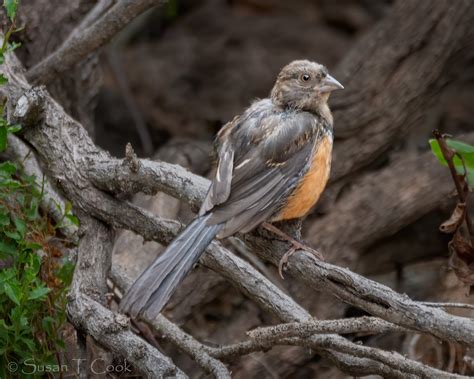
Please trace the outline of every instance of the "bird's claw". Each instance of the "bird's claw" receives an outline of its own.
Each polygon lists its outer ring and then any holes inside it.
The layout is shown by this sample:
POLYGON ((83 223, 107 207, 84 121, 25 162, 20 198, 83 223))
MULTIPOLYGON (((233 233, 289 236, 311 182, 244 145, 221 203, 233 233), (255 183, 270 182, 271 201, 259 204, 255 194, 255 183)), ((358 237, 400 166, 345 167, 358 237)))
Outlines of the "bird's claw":
POLYGON ((284 279, 283 272, 284 269, 287 264, 290 257, 293 253, 297 250, 295 246, 292 246, 282 257, 279 262, 278 268, 278 272, 281 278, 284 279))
POLYGON ((314 249, 300 242, 294 240, 290 241, 291 245, 290 249, 283 255, 279 262, 278 268, 278 272, 281 278, 284 279, 283 272, 285 267, 288 263, 290 257, 298 250, 303 250, 309 252, 313 255, 319 260, 324 261, 324 257, 321 253, 314 249))

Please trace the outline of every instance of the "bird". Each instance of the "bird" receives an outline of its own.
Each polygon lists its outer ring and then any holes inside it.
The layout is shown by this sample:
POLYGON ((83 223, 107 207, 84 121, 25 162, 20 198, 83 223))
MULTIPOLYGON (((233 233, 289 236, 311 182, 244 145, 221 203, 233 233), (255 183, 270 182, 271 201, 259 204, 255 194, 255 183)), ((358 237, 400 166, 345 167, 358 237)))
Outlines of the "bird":
POLYGON ((152 320, 159 314, 186 275, 195 265, 206 248, 214 238, 222 239, 237 233, 248 233, 263 223, 270 226, 272 222, 301 218, 309 212, 318 200, 327 183, 330 172, 333 142, 333 118, 327 102, 332 91, 345 88, 328 71, 324 65, 308 60, 295 60, 283 67, 277 76, 269 97, 255 101, 242 113, 223 126, 217 134, 215 142, 217 162, 214 176, 198 214, 165 250, 138 278, 124 296, 120 304, 120 310, 134 318, 142 316, 152 320))

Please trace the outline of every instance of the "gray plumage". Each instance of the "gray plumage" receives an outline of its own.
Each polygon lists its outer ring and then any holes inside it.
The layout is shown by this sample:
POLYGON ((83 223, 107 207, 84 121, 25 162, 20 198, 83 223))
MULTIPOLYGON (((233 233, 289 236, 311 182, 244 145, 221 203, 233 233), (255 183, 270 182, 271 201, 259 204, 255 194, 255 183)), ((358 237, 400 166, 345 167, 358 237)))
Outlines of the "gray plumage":
POLYGON ((220 229, 221 225, 206 225, 206 221, 210 215, 202 217, 198 217, 191 222, 186 228, 168 247, 155 261, 154 263, 143 272, 121 301, 120 308, 131 315, 132 317, 136 317, 144 310, 147 317, 152 319, 157 316, 183 278, 192 268, 197 261, 204 250, 209 244, 220 229))
POLYGON ((214 237, 223 238, 238 232, 249 232, 264 221, 276 219, 289 198, 311 166, 312 159, 323 137, 332 136, 332 117, 327 106, 327 99, 331 90, 343 87, 330 76, 322 65, 307 61, 295 61, 284 67, 277 79, 270 98, 254 102, 244 113, 225 125, 218 134, 216 141, 218 163, 216 172, 198 216, 168 247, 157 259, 136 281, 121 302, 121 309, 134 317, 144 312, 151 319, 159 313, 183 278, 192 268, 214 237))

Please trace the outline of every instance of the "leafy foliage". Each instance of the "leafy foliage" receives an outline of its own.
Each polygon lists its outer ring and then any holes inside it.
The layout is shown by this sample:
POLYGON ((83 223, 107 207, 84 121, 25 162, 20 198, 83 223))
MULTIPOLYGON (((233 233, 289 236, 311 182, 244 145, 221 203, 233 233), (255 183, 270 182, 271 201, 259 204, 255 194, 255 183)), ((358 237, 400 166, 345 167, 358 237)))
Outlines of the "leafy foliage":
POLYGON ((64 345, 58 332, 65 321, 65 313, 66 291, 72 276, 72 264, 68 262, 60 262, 61 251, 52 244, 56 230, 48 218, 40 213, 39 206, 42 194, 33 177, 24 175, 16 164, 7 161, 0 164, 0 265, 1 269, 0 274, 0 377, 6 377, 9 372, 1 372, 10 361, 21 362, 27 359, 32 359, 39 364, 53 364, 56 359, 56 354, 64 345))
MULTIPOLYGON (((449 148, 453 150, 456 154, 453 159, 453 162, 457 172, 462 175, 466 173, 467 180, 470 186, 470 187, 474 187, 474 146, 468 144, 457 140, 451 139, 446 139, 446 143, 449 148)), ((442 153, 441 149, 437 140, 435 139, 430 139, 429 141, 431 148, 432 152, 443 165, 447 166, 447 163, 442 153)))
MULTIPOLYGON (((43 366, 57 364, 57 355, 64 347, 60 331, 66 320, 65 306, 67 290, 72 278, 74 265, 63 258, 57 243, 57 228, 61 225, 54 225, 48 217, 40 211, 39 206, 43 193, 35 178, 24 173, 20 164, 7 161, 0 163, 0 378, 12 377, 7 365, 12 362, 19 363, 18 368, 22 369, 22 363, 27 359, 43 366)), ((7 42, 12 33, 18 0, 4 0, 4 6, 13 26, 5 34, 4 43, 0 47, 0 64, 3 64, 5 54, 18 46, 7 42)), ((0 153, 7 148, 8 134, 17 132, 22 128, 18 125, 9 125, 4 116, 4 101, 0 101, 0 153)), ((77 222, 69 206, 63 217, 77 222)), ((1 74, 0 85, 6 84, 7 79, 1 74)))
POLYGON ((7 13, 7 15, 10 19, 13 23, 14 22, 16 15, 18 4, 18 0, 4 0, 4 7, 7 13))

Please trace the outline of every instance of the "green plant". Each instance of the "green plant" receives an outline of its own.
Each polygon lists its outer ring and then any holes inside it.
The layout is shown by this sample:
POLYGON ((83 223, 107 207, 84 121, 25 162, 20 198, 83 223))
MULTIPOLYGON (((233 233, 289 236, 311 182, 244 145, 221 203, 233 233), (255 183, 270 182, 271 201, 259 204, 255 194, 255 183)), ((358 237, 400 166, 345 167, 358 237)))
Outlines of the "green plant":
POLYGON ((450 253, 450 258, 449 262, 450 266, 461 281, 468 285, 470 289, 474 288, 474 227, 469 210, 469 196, 470 192, 474 186, 474 147, 466 143, 448 138, 436 130, 433 132, 435 139, 429 141, 433 153, 443 165, 448 166, 456 189, 458 200, 450 218, 441 224, 440 231, 454 235, 448 245, 450 253))
POLYGON ((20 363, 27 359, 32 360, 39 365, 54 364, 57 360, 57 354, 64 346, 59 331, 66 320, 65 315, 66 292, 72 276, 73 265, 69 262, 60 262, 61 252, 54 243, 56 232, 54 226, 46 215, 42 215, 39 209, 39 204, 42 194, 36 183, 35 178, 25 175, 13 162, 2 162, 0 166, 0 265, 3 266, 0 272, 0 377, 5 377, 8 373, 2 371, 11 360, 20 363))
MULTIPOLYGON (((454 153, 453 160, 454 167, 459 175, 465 175, 470 186, 470 187, 474 187, 474 146, 468 144, 464 142, 448 138, 445 138, 446 144, 454 153)), ((430 139, 429 141, 432 152, 444 166, 449 166, 444 156, 438 141, 435 139, 430 139)))
MULTIPOLYGON (((39 205, 43 195, 43 189, 37 183, 37 178, 26 175, 20 163, 6 161, 0 163, 0 378, 4 378, 21 373, 20 377, 40 377, 44 373, 31 373, 32 371, 21 371, 26 359, 42 367, 61 364, 59 354, 64 347, 60 331, 66 321, 66 292, 71 281, 74 265, 63 258, 58 241, 58 228, 60 223, 55 223, 39 209, 39 205), (9 369, 11 362, 18 364, 15 374, 9 369)), ((10 28, 4 33, 3 42, 0 48, 0 64, 4 63, 5 54, 17 47, 17 44, 11 44, 7 41, 15 30, 15 20, 17 0, 4 0, 4 7, 11 22, 10 28)), ((9 125, 4 116, 3 99, 0 103, 0 152, 6 151, 9 133, 16 133, 21 129, 19 125, 9 125)), ((64 213, 64 218, 77 222, 69 206, 64 213)), ((0 86, 8 82, 6 77, 0 74, 0 86)))

